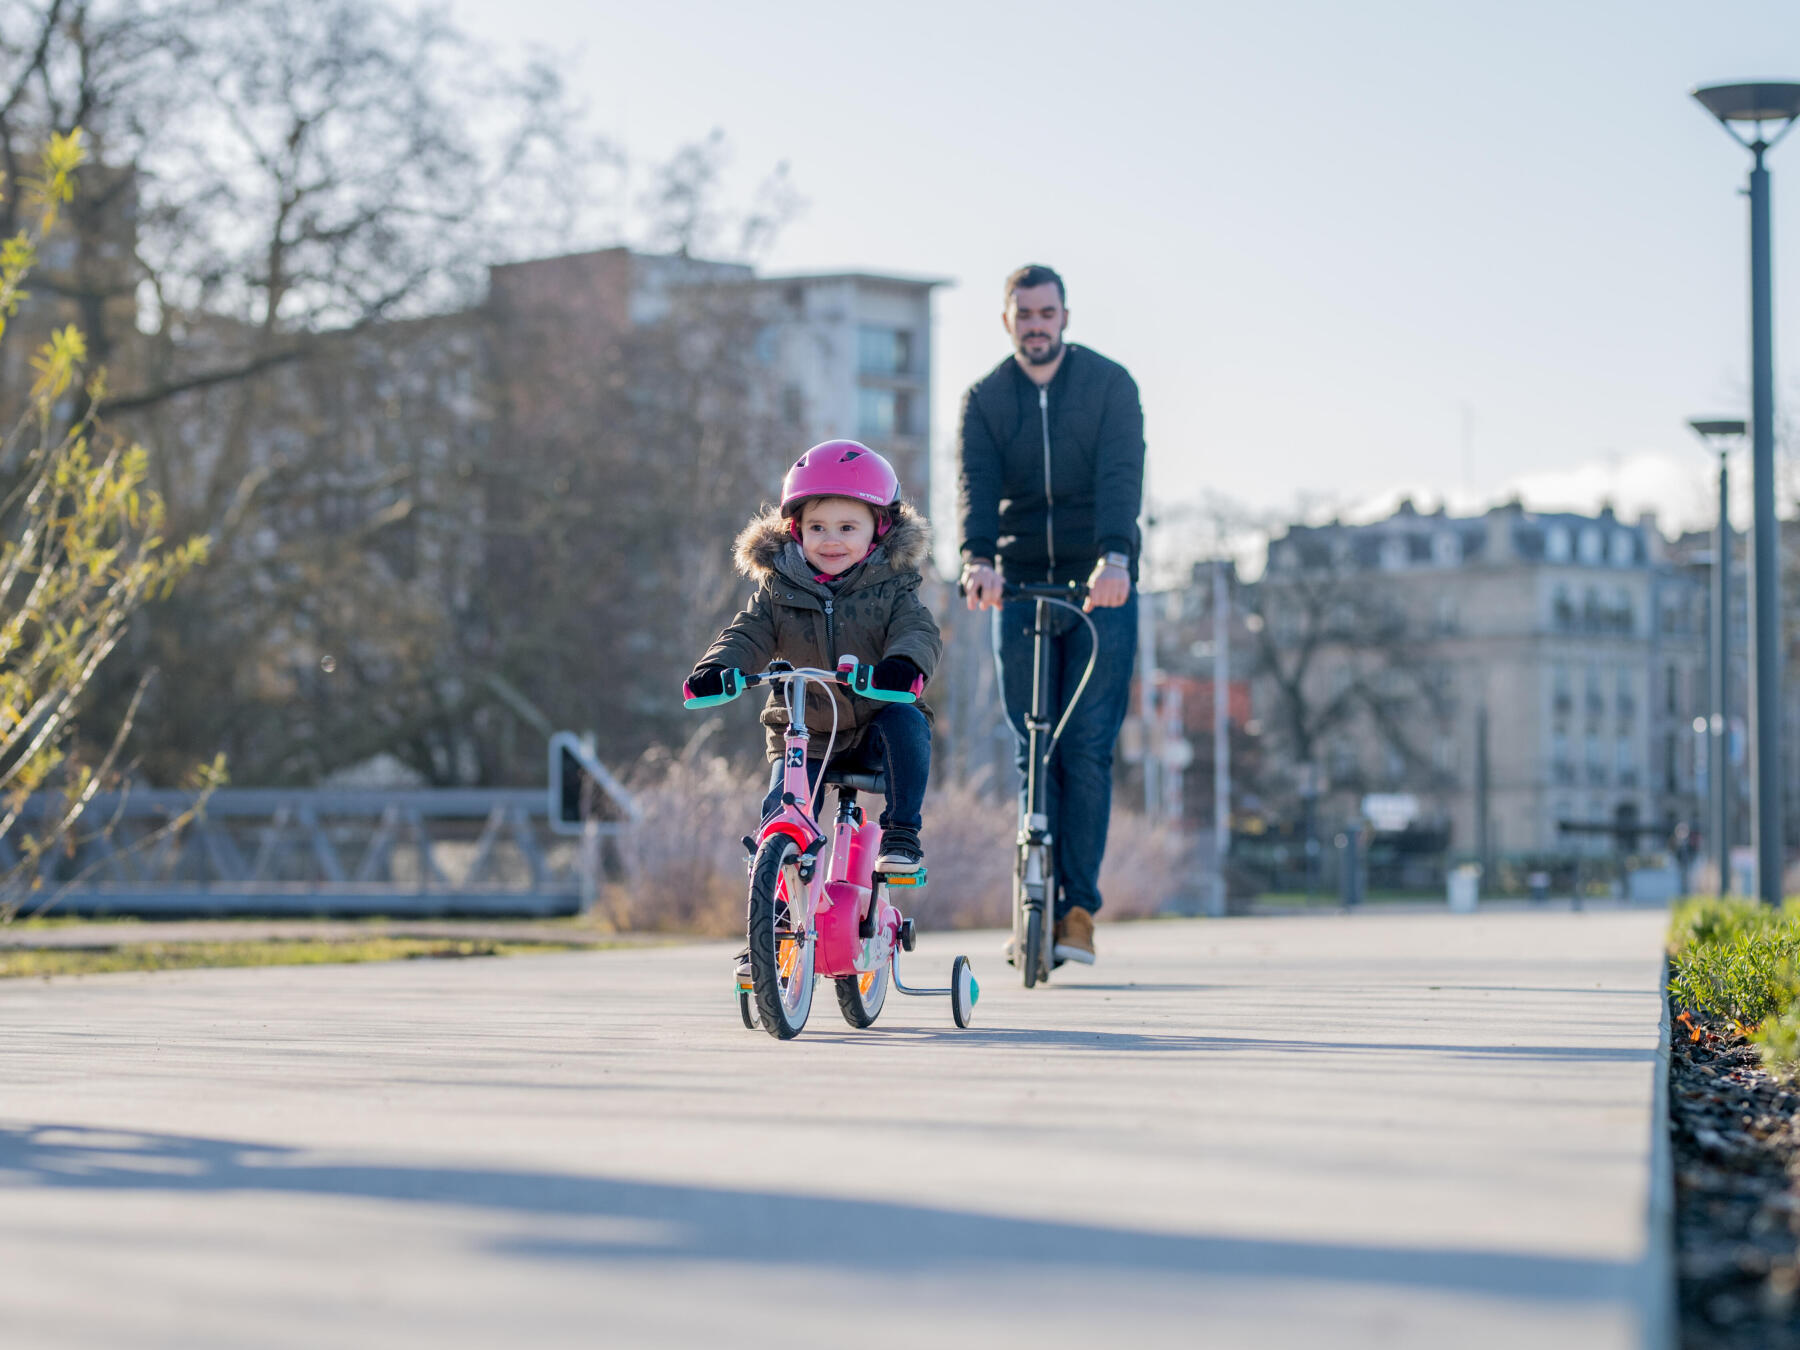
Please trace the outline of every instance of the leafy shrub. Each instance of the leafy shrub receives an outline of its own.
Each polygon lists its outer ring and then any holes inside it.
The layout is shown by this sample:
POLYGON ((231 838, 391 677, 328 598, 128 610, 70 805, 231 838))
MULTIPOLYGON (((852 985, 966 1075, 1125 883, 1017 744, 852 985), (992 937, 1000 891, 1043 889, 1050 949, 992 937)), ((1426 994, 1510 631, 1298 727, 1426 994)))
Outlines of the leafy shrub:
POLYGON ((1704 1017, 1727 1022, 1745 1032, 1758 1045, 1767 1068, 1790 1078, 1800 1071, 1800 910, 1791 904, 1778 911, 1747 899, 1702 899, 1682 903, 1672 917, 1670 994, 1677 1004, 1704 1017))

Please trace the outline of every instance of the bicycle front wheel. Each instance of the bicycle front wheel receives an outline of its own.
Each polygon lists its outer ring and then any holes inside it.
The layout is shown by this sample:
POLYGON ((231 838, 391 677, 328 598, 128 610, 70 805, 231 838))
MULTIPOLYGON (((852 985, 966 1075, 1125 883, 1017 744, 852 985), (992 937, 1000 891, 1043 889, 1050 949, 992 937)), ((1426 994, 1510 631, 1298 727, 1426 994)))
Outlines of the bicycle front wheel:
POLYGON ((778 1039, 791 1039, 803 1029, 810 1011, 814 980, 813 946, 805 937, 804 896, 789 894, 789 885, 799 885, 794 867, 798 857, 798 846, 786 835, 774 835, 764 842, 755 858, 750 886, 748 935, 753 989, 760 1025, 778 1039))

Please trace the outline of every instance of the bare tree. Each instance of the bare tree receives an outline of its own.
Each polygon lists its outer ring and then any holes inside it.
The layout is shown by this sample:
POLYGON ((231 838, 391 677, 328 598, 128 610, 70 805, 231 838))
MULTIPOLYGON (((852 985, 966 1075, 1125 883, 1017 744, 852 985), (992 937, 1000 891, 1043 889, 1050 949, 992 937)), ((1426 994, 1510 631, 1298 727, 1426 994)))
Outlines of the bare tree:
POLYGON ((1331 786, 1351 791, 1376 785, 1397 786, 1365 763, 1370 753, 1398 757, 1405 779, 1436 790, 1451 782, 1425 749, 1427 735, 1441 730, 1450 715, 1450 691, 1443 667, 1432 656, 1428 633, 1397 590, 1382 583, 1378 570, 1358 555, 1351 531, 1335 523, 1320 527, 1295 526, 1269 544, 1267 569, 1251 590, 1250 615, 1255 644, 1255 670, 1265 708, 1265 762, 1275 774, 1294 775, 1291 788, 1271 780, 1261 785, 1265 795, 1276 800, 1318 790, 1322 776, 1332 769, 1328 746, 1344 750, 1331 786))

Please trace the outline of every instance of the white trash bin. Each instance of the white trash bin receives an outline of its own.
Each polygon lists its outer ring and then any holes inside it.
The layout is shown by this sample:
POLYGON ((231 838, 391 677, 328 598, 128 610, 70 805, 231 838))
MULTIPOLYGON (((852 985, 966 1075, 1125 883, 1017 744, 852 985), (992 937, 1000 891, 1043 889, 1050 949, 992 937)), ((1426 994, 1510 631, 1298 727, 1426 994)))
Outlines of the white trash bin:
POLYGON ((1449 910, 1458 913, 1474 913, 1477 907, 1479 898, 1479 883, 1481 872, 1479 865, 1471 863, 1458 866, 1449 872, 1447 884, 1449 910))

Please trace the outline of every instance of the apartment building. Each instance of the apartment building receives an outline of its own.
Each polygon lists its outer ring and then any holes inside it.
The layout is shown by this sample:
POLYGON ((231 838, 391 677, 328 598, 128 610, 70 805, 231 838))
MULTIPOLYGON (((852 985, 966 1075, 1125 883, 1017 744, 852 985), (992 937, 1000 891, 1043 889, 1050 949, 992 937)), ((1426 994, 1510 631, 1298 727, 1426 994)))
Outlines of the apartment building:
POLYGON ((1419 512, 1408 501, 1383 521, 1293 527, 1271 542, 1256 604, 1266 626, 1263 667, 1254 684, 1257 713, 1276 763, 1285 751, 1320 804, 1343 819, 1367 792, 1406 793, 1448 829, 1453 848, 1491 853, 1613 851, 1624 832, 1654 826, 1658 836, 1638 835, 1644 846, 1660 846, 1663 828, 1698 818, 1694 718, 1705 706, 1704 578, 1670 559, 1653 518, 1530 512, 1515 501, 1470 518, 1419 512))

